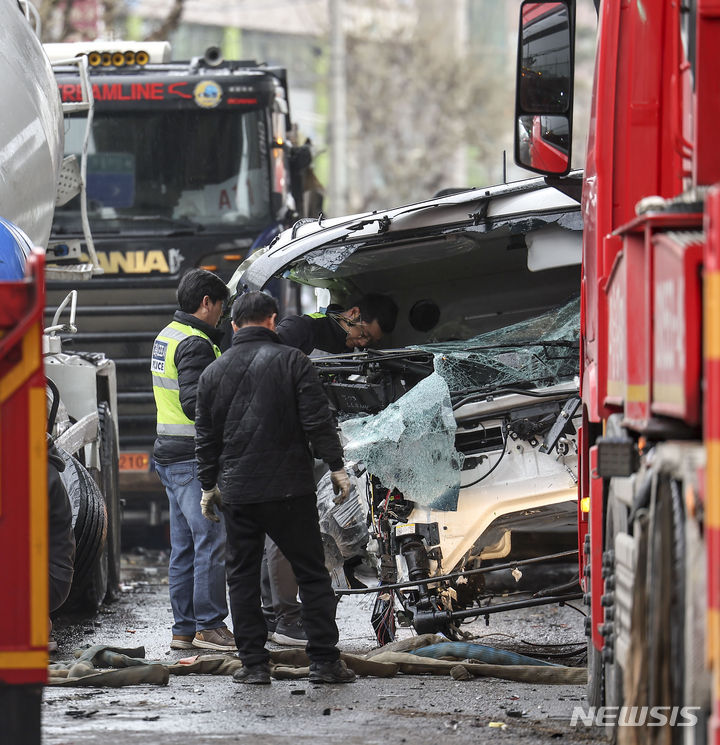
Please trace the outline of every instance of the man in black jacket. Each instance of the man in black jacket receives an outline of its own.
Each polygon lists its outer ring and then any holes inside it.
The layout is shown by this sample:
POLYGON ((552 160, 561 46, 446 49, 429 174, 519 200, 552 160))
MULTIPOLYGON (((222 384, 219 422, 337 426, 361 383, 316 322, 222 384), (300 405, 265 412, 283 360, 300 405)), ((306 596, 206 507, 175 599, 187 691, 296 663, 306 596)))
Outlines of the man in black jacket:
POLYGON ((151 364, 154 394, 157 410, 157 437, 154 448, 155 465, 169 499, 171 552, 169 568, 169 592, 174 617, 173 634, 170 646, 173 650, 196 647, 225 651, 235 650, 233 636, 224 623, 227 613, 224 559, 225 536, 222 524, 210 524, 201 516, 201 489, 195 460, 194 423, 197 386, 201 373, 221 353, 218 345, 223 333, 216 328, 229 290, 219 277, 203 269, 193 269, 184 274, 178 286, 177 295, 179 308, 172 320, 158 335, 153 346, 151 364))
POLYGON ((325 313, 316 313, 286 317, 277 326, 277 333, 282 343, 300 349, 308 355, 315 349, 332 354, 339 354, 356 348, 361 348, 378 343, 384 334, 391 333, 395 326, 398 310, 396 303, 389 296, 375 293, 370 293, 351 301, 347 310, 329 308, 325 313))
POLYGON ((241 295, 232 307, 234 333, 232 347, 208 367, 199 380, 195 423, 198 474, 203 490, 203 515, 216 520, 214 506, 222 506, 227 534, 226 565, 235 638, 243 668, 233 676, 237 682, 269 684, 269 654, 265 648, 267 632, 260 601, 260 569, 266 533, 290 562, 299 586, 312 682, 349 683, 356 677, 339 658, 337 627, 335 621, 336 601, 325 565, 317 512, 311 443, 316 454, 329 465, 338 502, 348 498, 351 486, 343 464, 343 451, 322 385, 309 359, 298 350, 281 344, 274 331, 278 306, 273 298, 257 291, 241 295))

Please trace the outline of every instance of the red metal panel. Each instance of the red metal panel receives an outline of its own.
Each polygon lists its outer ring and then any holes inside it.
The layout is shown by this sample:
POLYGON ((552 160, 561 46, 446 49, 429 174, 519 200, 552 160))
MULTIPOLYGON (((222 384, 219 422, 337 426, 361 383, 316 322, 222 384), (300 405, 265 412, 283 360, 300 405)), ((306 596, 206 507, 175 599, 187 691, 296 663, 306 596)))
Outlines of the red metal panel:
MULTIPOLYGON (((620 407, 624 403, 627 374, 627 322, 626 266, 624 253, 618 253, 606 287, 606 302, 607 312, 608 342, 606 351, 605 386, 606 395, 603 403, 605 407, 612 406, 620 407)), ((619 237, 615 237, 619 243, 619 237)))
POLYGON ((655 264, 654 274, 653 331, 654 342, 651 409, 655 413, 678 418, 692 425, 700 423, 701 346, 702 324, 702 296, 700 280, 700 271, 703 249, 699 233, 661 233, 653 237, 655 264))
MULTIPOLYGON (((612 232, 612 189, 614 130, 609 125, 597 129, 589 128, 582 201, 583 232, 582 303, 585 310, 582 317, 582 338, 581 391, 590 422, 598 422, 601 416, 600 411, 605 394, 605 375, 604 371, 605 339, 604 296, 600 287, 606 275, 603 263, 603 239, 612 232), (593 369, 592 383, 590 373, 593 369)), ((617 54, 617 36, 619 32, 620 3, 601 3, 600 8, 598 43, 591 113, 591 121, 612 122, 615 114, 615 86, 617 54)), ((580 469, 587 469, 589 464, 581 462, 580 469)))
POLYGON ((30 622, 28 596, 30 581, 28 564, 17 559, 25 553, 23 549, 23 538, 29 535, 29 516, 26 483, 29 466, 27 413, 29 404, 27 388, 23 388, 0 406, 0 533, 4 537, 0 544, 0 566, 5 568, 0 585, 2 598, 12 598, 14 602, 3 602, 3 611, 0 615, 0 643, 3 648, 21 648, 28 640, 28 631, 30 622))
POLYGON ((0 283, 0 400, 0 564, 4 569, 0 574, 0 681, 11 684, 44 683, 47 676, 48 567, 47 560, 47 494, 45 424, 45 380, 43 372, 41 343, 44 301, 43 254, 36 252, 28 258, 29 277, 25 281, 0 283))
MULTIPOLYGON (((604 351, 613 340, 606 325, 605 303, 607 296, 600 289, 609 276, 619 249, 618 242, 606 238, 620 226, 633 219, 635 207, 639 200, 649 195, 674 196, 682 190, 682 160, 684 153, 681 132, 682 87, 677 8, 663 0, 647 0, 642 3, 602 3, 591 120, 599 124, 589 132, 583 196, 584 237, 583 252, 583 270, 586 316, 584 320, 582 396, 588 406, 591 422, 611 413, 603 408, 606 398, 606 363, 604 351), (586 394, 584 373, 593 363, 597 366, 598 396, 594 401, 586 394)), ((647 416, 647 399, 644 404, 634 406, 630 415, 641 423, 647 416)), ((637 385, 649 384, 645 374, 637 385)), ((639 317, 633 317, 633 325, 642 321, 639 317)), ((631 388, 633 395, 642 392, 631 388)), ((640 275, 631 279, 641 281, 640 275)))
POLYGON ((709 185, 720 181, 720 153, 717 130, 720 119, 720 97, 718 93, 717 82, 720 78, 720 5, 719 0, 697 0, 697 31, 695 75, 695 108, 693 120, 695 126, 694 135, 695 156, 693 160, 693 180, 696 185, 709 185))
POLYGON ((641 430, 645 428, 649 415, 649 403, 650 391, 649 368, 651 336, 650 327, 649 286, 652 268, 648 265, 650 257, 646 247, 646 232, 635 232, 624 235, 626 311, 626 341, 627 369, 625 407, 625 422, 634 429, 641 430))
MULTIPOLYGON (((704 426, 705 440, 720 442, 720 416, 717 415, 720 410, 720 359, 715 359, 706 359, 704 365, 705 390, 704 403, 705 416, 704 417, 704 426)), ((720 493, 717 496, 720 501, 720 493)))
MULTIPOLYGON (((577 507, 578 525, 578 551, 580 586, 586 594, 590 591, 585 574, 585 566, 590 564, 590 557, 585 555, 585 538, 589 531, 589 514, 582 509, 584 497, 589 497, 588 470, 580 470, 578 477, 578 503, 577 507)), ((586 433, 588 428, 587 411, 583 407, 583 422, 578 431, 578 450, 584 460, 587 456, 586 447, 586 433)))

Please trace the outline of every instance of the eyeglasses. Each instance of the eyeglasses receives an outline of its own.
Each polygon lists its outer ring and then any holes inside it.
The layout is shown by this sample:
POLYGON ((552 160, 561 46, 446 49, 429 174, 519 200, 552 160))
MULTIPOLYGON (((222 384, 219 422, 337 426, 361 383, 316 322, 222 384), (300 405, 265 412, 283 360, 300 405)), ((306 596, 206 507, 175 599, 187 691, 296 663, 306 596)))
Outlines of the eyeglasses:
POLYGON ((371 334, 368 329, 368 325, 364 320, 356 321, 345 319, 345 321, 348 326, 357 328, 358 330, 357 338, 370 343, 376 341, 371 334))

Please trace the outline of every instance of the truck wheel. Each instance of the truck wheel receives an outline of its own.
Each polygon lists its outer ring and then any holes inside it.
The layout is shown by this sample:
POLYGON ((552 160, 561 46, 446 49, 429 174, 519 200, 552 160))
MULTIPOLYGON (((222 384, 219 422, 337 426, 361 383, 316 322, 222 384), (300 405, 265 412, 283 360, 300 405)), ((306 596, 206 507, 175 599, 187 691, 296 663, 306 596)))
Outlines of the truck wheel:
POLYGON ((684 512, 678 484, 665 474, 659 474, 651 518, 648 596, 647 630, 648 650, 647 678, 648 706, 669 706, 683 703, 683 683, 685 604, 685 573, 684 512))
MULTIPOLYGON (((616 645, 617 637, 618 611, 617 607, 612 607, 613 620, 610 620, 611 613, 606 613, 602 623, 613 628, 612 636, 605 636, 605 649, 598 651, 590 640, 588 644, 588 701, 591 706, 622 706, 623 690, 623 670, 618 661, 616 645)), ((603 576, 611 576, 617 583, 615 553, 615 535, 628 533, 628 509, 616 496, 617 483, 611 478, 606 487, 606 501, 603 537, 603 559, 602 566, 603 576)), ((606 431, 607 436, 624 437, 628 436, 622 426, 621 416, 613 415, 608 419, 606 431)), ((613 728, 608 734, 612 743, 617 740, 617 728, 613 728)), ((614 590, 605 586, 602 593, 612 597, 614 590)), ((600 598, 593 598, 593 602, 600 602, 600 598)))
MULTIPOLYGON (((604 650, 598 650, 589 637, 587 645, 587 656, 588 674, 587 693, 588 705, 596 707, 609 706, 620 706, 622 702, 622 681, 623 671, 617 660, 615 649, 611 650, 613 654, 612 661, 605 659, 604 650)), ((607 502, 607 509, 603 539, 605 556, 609 550, 613 549, 614 543, 613 539, 616 532, 627 532, 627 509, 612 496, 612 481, 607 502)), ((604 568, 614 575, 615 569, 614 564, 604 568)), ((610 741, 615 742, 616 730, 610 733, 610 741)), ((599 602, 599 599, 593 598, 593 602, 599 602)), ((606 636, 606 647, 608 642, 606 636)))
POLYGON ((100 450, 100 461, 101 465, 100 484, 105 503, 107 515, 108 576, 107 589, 105 600, 109 602, 117 599, 119 590, 121 553, 121 505, 118 484, 118 447, 114 420, 108 402, 101 402, 98 408, 99 420, 100 450))
POLYGON ((94 613, 98 609, 106 594, 108 570, 107 533, 107 517, 103 497, 91 475, 77 460, 60 449, 66 467, 61 475, 72 506, 73 518, 73 529, 76 546, 73 581, 69 595, 61 610, 65 612, 94 613))
POLYGON ((588 706, 593 707, 600 707, 604 706, 605 691, 604 690, 605 684, 604 669, 602 659, 602 652, 595 647, 590 637, 587 643, 587 660, 588 678, 586 694, 588 706))
MULTIPOLYGON (((632 650, 625 676, 624 706, 633 707, 669 707, 683 704, 683 677, 685 608, 685 571, 684 516, 680 492, 669 476, 663 473, 656 473, 649 510, 640 510, 634 522, 637 550, 636 556, 637 568, 635 579, 630 637, 632 650)), ((683 733, 681 728, 667 726, 654 729, 652 742, 680 742, 683 733)))

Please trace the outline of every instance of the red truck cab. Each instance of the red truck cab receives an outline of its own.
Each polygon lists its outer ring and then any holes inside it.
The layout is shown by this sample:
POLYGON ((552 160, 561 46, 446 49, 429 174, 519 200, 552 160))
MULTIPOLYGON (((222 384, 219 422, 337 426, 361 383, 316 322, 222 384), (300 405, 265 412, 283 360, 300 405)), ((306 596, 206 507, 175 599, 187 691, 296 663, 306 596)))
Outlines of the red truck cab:
MULTIPOLYGON (((580 369, 583 418, 579 473, 579 519, 580 577, 588 610, 589 705, 596 706, 671 707, 667 713, 695 718, 695 740, 720 742, 718 723, 720 688, 720 458, 720 293, 719 266, 720 150, 716 134, 720 103, 714 82, 720 78, 720 5, 710 0, 677 3, 649 0, 639 3, 598 2, 598 40, 582 196, 583 238, 580 369)), ((520 24, 516 134, 528 117, 561 116, 571 123, 575 2, 523 2, 520 24), (553 35, 552 54, 538 54, 538 18, 553 35)), ((540 163, 532 157, 533 145, 543 133, 531 130, 529 145, 516 135, 516 162, 561 182, 571 165, 572 141, 568 137, 566 162, 540 163)), ((668 715, 662 727, 673 727, 668 715)))

